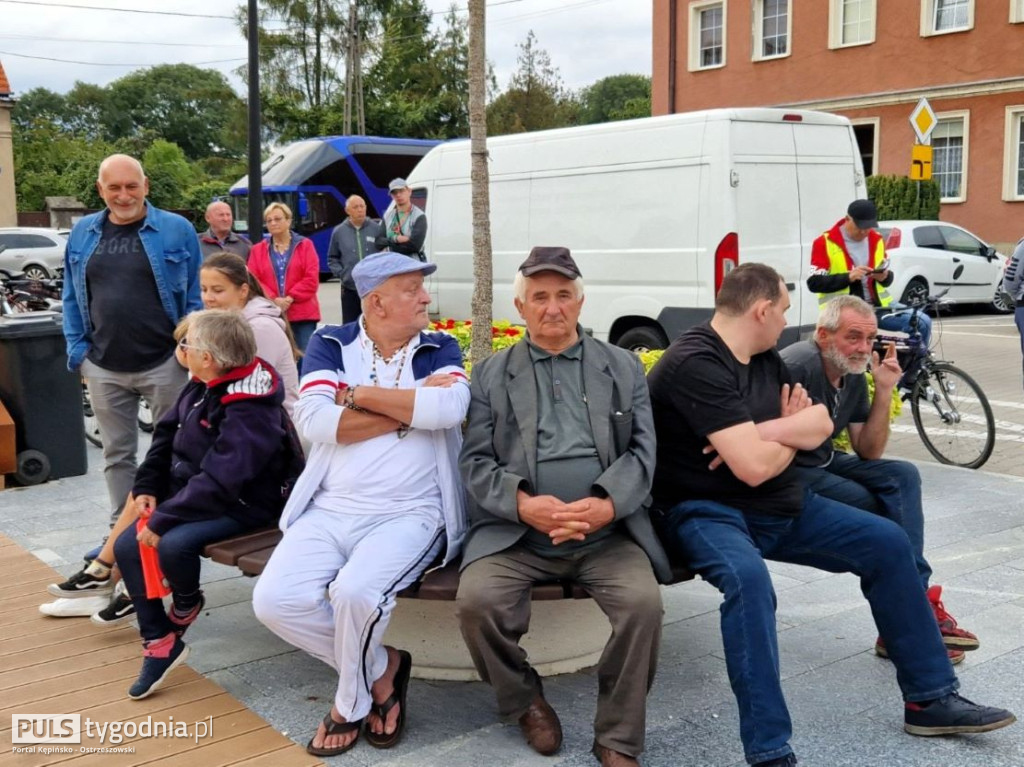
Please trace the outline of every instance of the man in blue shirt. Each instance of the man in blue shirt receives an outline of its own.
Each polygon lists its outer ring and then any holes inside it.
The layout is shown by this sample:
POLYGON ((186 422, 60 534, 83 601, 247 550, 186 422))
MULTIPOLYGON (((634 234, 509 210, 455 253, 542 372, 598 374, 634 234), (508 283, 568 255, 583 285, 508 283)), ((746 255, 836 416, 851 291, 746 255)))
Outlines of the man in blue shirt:
POLYGON ((140 396, 147 400, 157 421, 174 403, 187 375, 174 357, 173 329, 184 315, 202 308, 198 278, 201 256, 194 227, 181 216, 154 208, 145 200, 150 186, 140 163, 128 155, 108 156, 100 165, 96 188, 107 209, 79 220, 71 232, 65 254, 64 326, 70 370, 80 370, 88 381, 90 396, 103 444, 106 480, 112 516, 115 520, 132 487, 137 466, 137 414, 140 396))

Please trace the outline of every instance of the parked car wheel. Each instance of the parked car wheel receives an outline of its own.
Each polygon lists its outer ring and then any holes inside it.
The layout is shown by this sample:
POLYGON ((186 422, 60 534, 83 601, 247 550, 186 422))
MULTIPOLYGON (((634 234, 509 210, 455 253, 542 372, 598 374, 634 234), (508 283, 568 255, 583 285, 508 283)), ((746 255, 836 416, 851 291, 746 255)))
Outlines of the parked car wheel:
POLYGON ((993 300, 989 306, 995 313, 1002 314, 1008 314, 1014 312, 1015 306, 1010 296, 1002 290, 1001 285, 996 291, 993 300))
POLYGON ((626 331, 617 340, 616 345, 637 353, 664 349, 668 347, 668 342, 664 335, 659 329, 648 326, 640 326, 626 331))
POLYGON ((903 303, 912 306, 919 305, 923 305, 929 294, 929 288, 927 283, 923 278, 915 277, 909 281, 904 291, 900 300, 903 303))
POLYGON ((50 278, 49 272, 43 267, 39 265, 30 265, 24 269, 24 274, 27 279, 38 280, 45 280, 50 278))
POLYGON ((143 431, 149 433, 154 430, 154 420, 152 411, 149 404, 144 398, 140 398, 137 419, 139 428, 143 431))

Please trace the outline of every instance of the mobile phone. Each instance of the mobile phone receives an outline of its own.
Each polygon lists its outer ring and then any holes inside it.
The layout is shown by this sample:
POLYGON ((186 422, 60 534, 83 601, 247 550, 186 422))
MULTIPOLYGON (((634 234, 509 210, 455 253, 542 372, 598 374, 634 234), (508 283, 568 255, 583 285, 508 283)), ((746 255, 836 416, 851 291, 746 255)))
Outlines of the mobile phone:
POLYGON ((877 268, 871 270, 869 273, 874 274, 879 274, 889 269, 889 259, 885 259, 879 264, 877 268))

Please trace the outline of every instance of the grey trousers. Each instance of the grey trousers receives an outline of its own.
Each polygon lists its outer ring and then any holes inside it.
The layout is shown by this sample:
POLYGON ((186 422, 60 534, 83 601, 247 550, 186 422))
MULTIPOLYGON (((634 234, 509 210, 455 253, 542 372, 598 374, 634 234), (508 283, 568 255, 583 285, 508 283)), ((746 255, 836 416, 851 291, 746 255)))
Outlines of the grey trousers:
POLYGON ((456 605, 463 636, 480 677, 495 689, 500 714, 506 722, 514 722, 525 712, 540 689, 539 678, 518 643, 529 627, 531 607, 530 588, 534 582, 562 579, 574 580, 585 588, 611 622, 612 633, 598 664, 599 691, 594 726, 596 741, 607 748, 635 757, 643 751, 645 738, 646 698, 655 674, 663 611, 661 594, 645 552, 631 539, 615 536, 592 551, 577 552, 561 558, 540 557, 521 544, 473 562, 462 571, 456 605))
POLYGON ((188 376, 173 354, 167 361, 147 371, 124 373, 107 370, 85 359, 81 367, 82 374, 87 380, 91 403, 103 444, 104 475, 111 507, 111 525, 115 522, 133 486, 137 467, 138 437, 138 425, 137 421, 140 395, 148 401, 153 415, 154 423, 158 422, 175 403, 188 376))

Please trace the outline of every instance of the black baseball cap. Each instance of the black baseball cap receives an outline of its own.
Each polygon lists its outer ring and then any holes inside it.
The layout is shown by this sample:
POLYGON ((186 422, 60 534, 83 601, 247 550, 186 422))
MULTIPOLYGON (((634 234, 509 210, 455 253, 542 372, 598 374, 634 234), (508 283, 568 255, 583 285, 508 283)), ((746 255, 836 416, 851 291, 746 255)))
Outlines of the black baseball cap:
POLYGON ((542 271, 554 271, 570 279, 575 279, 582 276, 578 267, 572 257, 568 248, 557 246, 537 246, 532 249, 527 259, 520 265, 519 270, 524 276, 530 276, 542 271))
POLYGON ((848 208, 847 213, 855 225, 860 229, 864 230, 877 228, 878 224, 877 217, 877 210, 875 204, 869 200, 865 199, 860 199, 852 202, 848 208))

